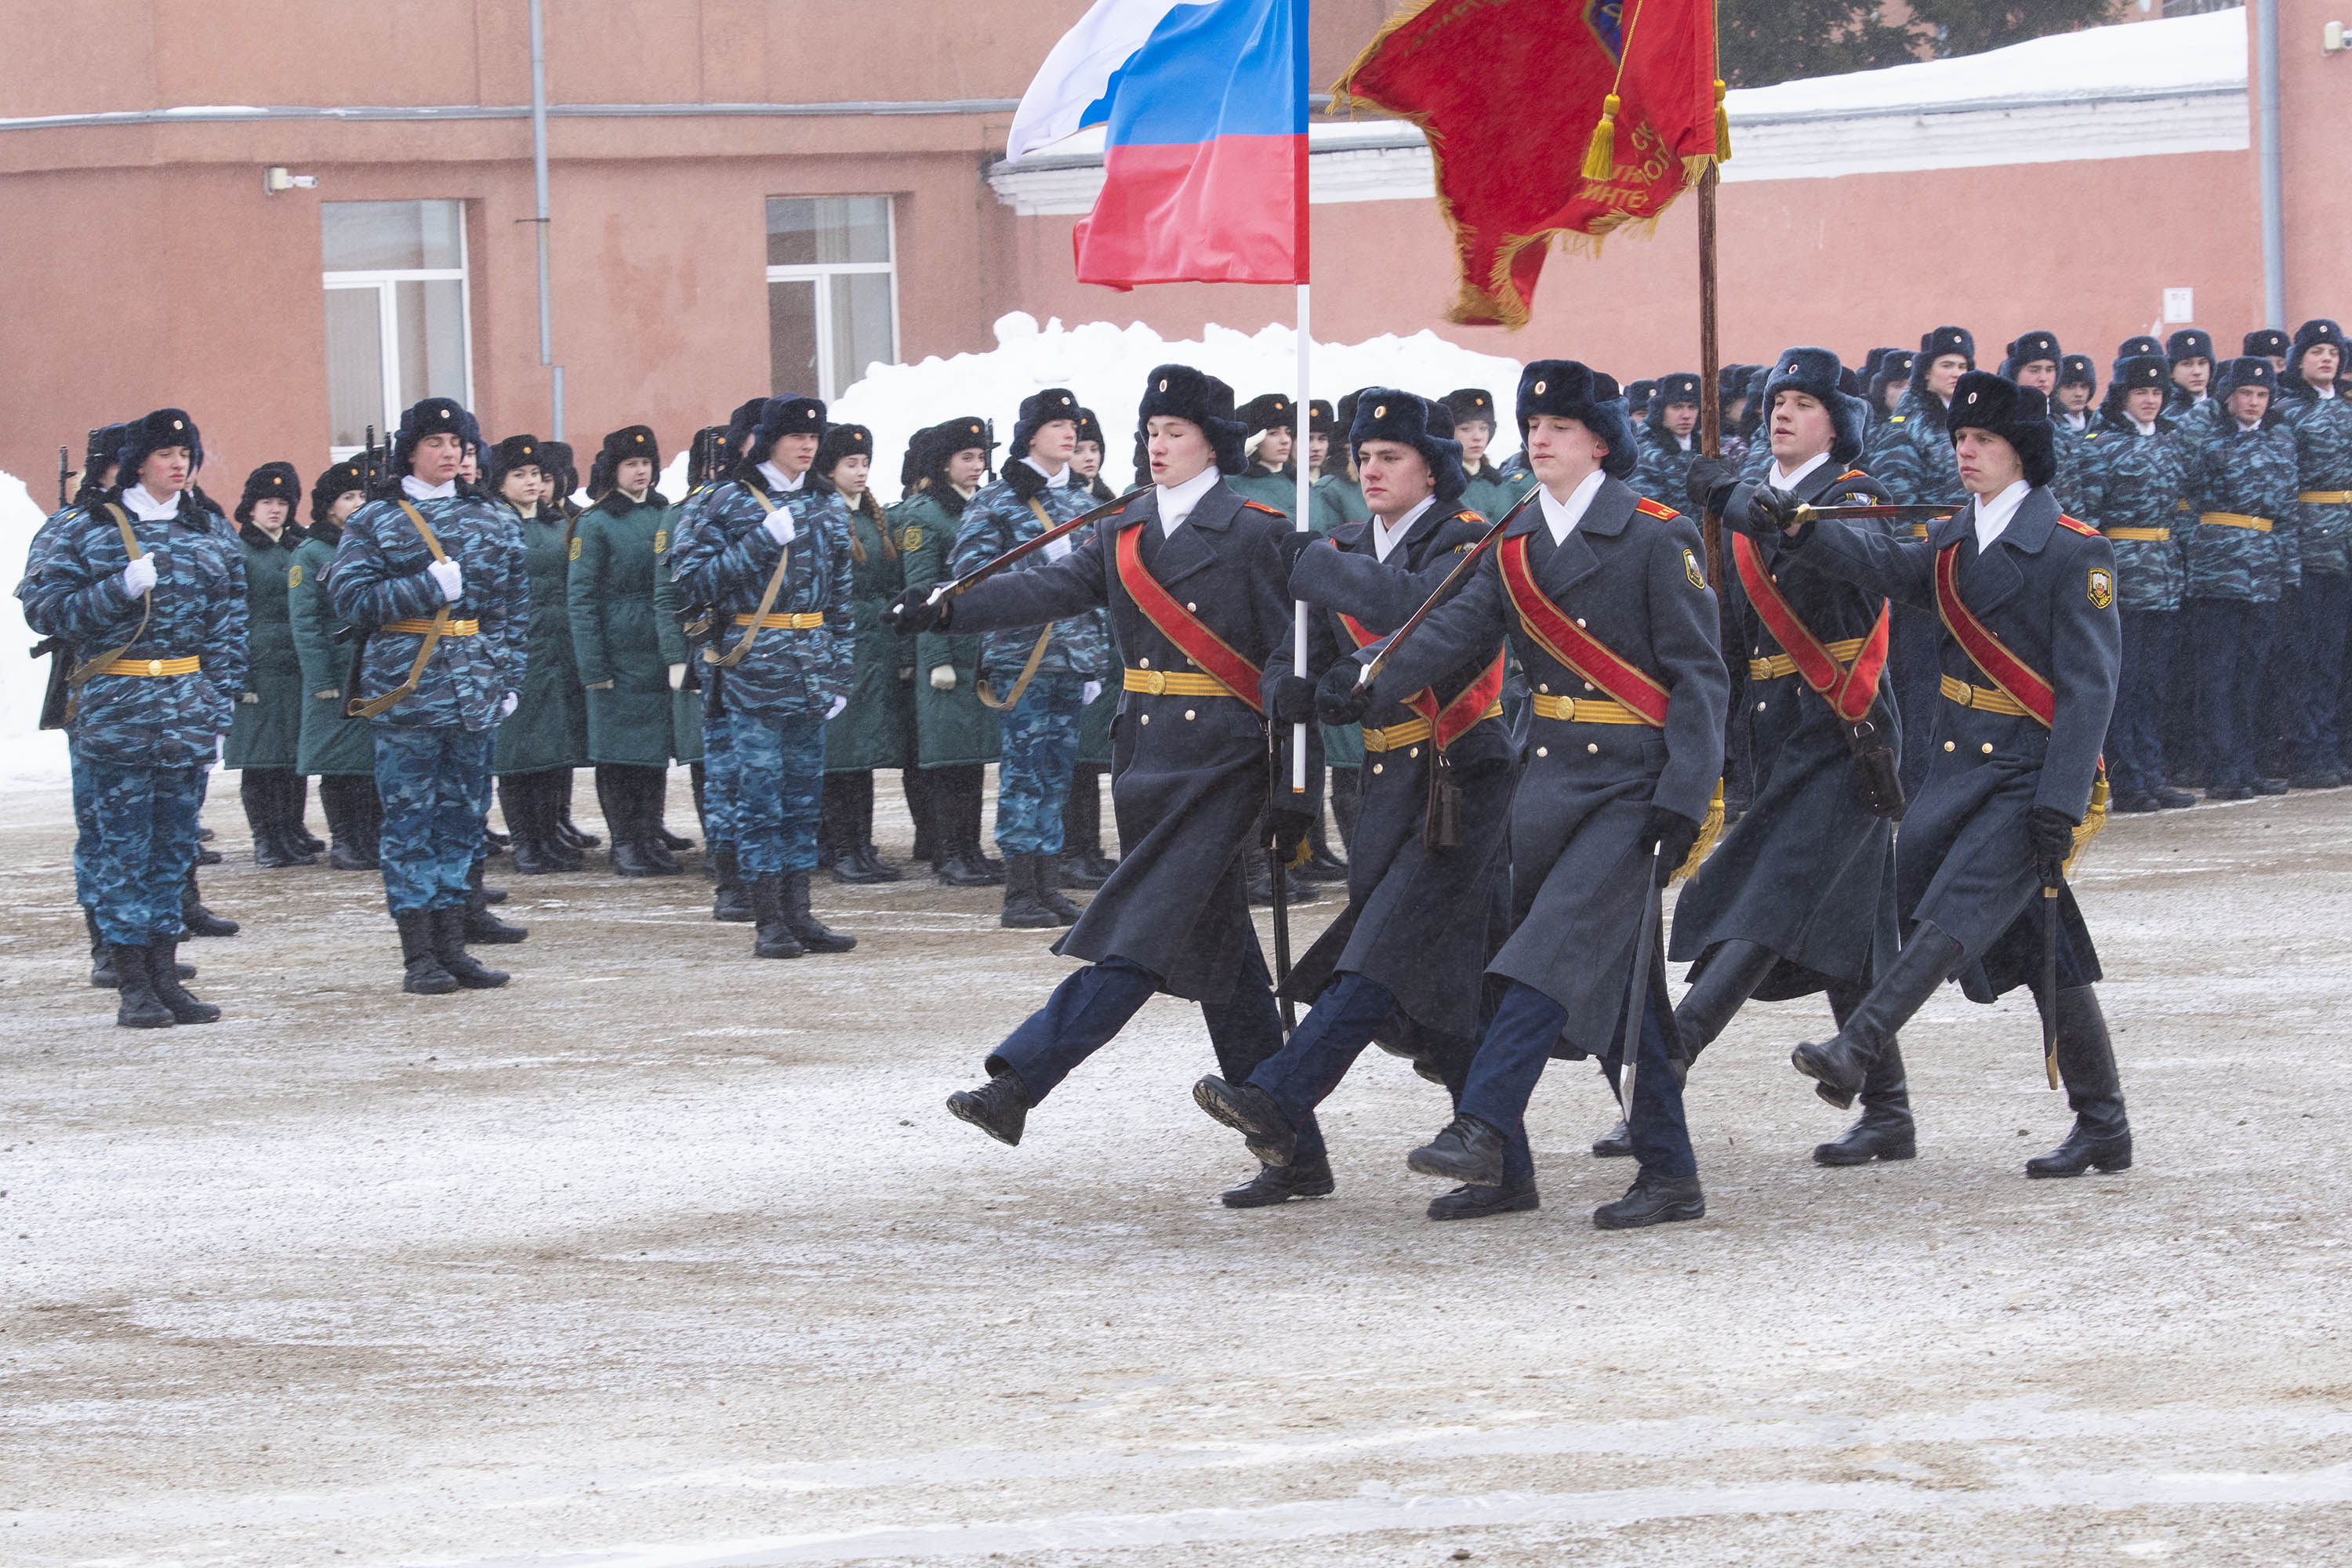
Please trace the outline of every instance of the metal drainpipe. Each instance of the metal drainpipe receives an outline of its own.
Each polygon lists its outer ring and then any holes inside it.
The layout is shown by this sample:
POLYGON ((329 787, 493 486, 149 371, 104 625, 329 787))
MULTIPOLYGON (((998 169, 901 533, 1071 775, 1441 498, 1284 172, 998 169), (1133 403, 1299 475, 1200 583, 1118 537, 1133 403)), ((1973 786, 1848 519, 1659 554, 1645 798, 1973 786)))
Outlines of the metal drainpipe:
POLYGON ((529 6, 532 124, 537 248, 540 363, 551 370, 551 440, 563 441, 565 429, 563 370, 552 363, 551 304, 549 227, 550 209, 544 53, 541 0, 531 0, 529 6))
POLYGON ((2284 331, 2287 321, 2284 281, 2278 0, 2254 0, 2257 42, 2262 240, 2264 297, 2264 322, 2269 327, 2284 331))

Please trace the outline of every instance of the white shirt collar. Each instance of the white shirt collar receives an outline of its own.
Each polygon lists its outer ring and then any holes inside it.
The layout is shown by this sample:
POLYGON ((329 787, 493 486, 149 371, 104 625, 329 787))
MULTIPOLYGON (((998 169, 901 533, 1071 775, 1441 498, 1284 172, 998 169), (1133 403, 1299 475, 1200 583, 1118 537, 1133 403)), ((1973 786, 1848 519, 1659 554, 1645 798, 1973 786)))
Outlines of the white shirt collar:
POLYGON ((1782 470, 1776 458, 1769 480, 1774 488, 1782 491, 1792 491, 1804 478, 1829 461, 1831 454, 1825 450, 1801 465, 1795 471, 1782 470))
POLYGON ((425 485, 413 475, 404 475, 401 481, 403 491, 410 499, 415 500, 447 499, 456 496, 457 483, 455 479, 436 486, 425 485))
POLYGON ((1556 545, 1562 543, 1580 521, 1607 477, 1605 469, 1596 469, 1570 493, 1566 502, 1555 499, 1549 488, 1539 483, 1537 491, 1543 517, 1556 545))
POLYGON ((1685 434, 1675 436, 1679 450, 1688 452, 1694 450, 1694 438, 1692 435, 1685 434))
POLYGON ((1433 495, 1425 499, 1402 516, 1391 528, 1376 516, 1371 519, 1372 535, 1377 559, 1384 562, 1423 516, 1426 514, 1436 502, 1433 495))
POLYGON ((167 521, 176 516, 179 510, 179 498, 176 493, 168 500, 160 500, 152 495, 142 485, 133 485, 122 492, 121 500, 126 508, 142 521, 167 521))
POLYGON ((2127 415, 2139 434, 2144 437, 2155 434, 2157 427, 2155 420, 2142 421, 2127 415))
POLYGON ((1192 479, 1173 487, 1156 486, 1156 501, 1164 536, 1170 536, 1188 519, 1199 502, 1219 480, 1221 473, 1213 462, 1192 479))
POLYGON ((798 476, 789 479, 771 462, 763 460, 758 466, 760 473, 768 480, 772 491, 784 493, 796 493, 803 488, 809 470, 803 469, 798 476))
POLYGON ((2314 389, 2318 396, 2324 399, 2334 398, 2338 395, 2337 390, 2334 384, 2331 382, 2324 384, 2315 385, 2314 389))
POLYGON ((1045 479, 1049 487, 1066 488, 1073 481, 1074 469, 1066 464, 1057 472, 1047 470, 1032 457, 1025 456, 1020 460, 1045 479))
POLYGON ((2026 480, 2019 479, 1989 501, 1980 496, 1975 500, 1974 525, 1977 541, 1980 552, 1995 542, 2005 530, 2032 488, 2026 480))

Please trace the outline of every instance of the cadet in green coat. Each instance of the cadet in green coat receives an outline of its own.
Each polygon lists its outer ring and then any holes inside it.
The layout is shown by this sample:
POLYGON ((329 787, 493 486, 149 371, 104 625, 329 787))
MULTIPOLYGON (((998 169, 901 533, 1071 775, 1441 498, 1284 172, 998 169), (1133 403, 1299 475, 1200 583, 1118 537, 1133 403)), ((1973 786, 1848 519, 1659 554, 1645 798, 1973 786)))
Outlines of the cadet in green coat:
MULTIPOLYGON (((979 838, 986 767, 1001 754, 1000 721, 976 695, 982 637, 929 631, 915 638, 915 696, 919 766, 930 775, 933 867, 940 880, 952 886, 1002 885, 1003 867, 983 854, 979 838)), ((952 578, 949 566, 962 511, 985 478, 992 444, 982 418, 961 416, 932 427, 919 464, 918 492, 900 507, 896 518, 906 587, 928 587, 952 578)))
POLYGON ((499 724, 491 764, 509 835, 514 869, 522 875, 581 870, 584 858, 559 832, 560 810, 573 769, 586 763, 586 705, 573 658, 567 596, 567 571, 572 534, 572 521, 552 505, 541 444, 534 435, 517 435, 499 442, 491 451, 487 488, 515 521, 523 541, 530 611, 526 638, 527 665, 516 710, 499 724))
MULTIPOLYGON (((1102 836, 1101 780, 1112 763, 1112 726, 1122 695, 1120 681, 1106 681, 1103 691, 1082 711, 1077 759, 1065 815, 1060 883, 1065 888, 1089 889, 1099 888, 1116 867, 1118 857, 1106 854, 1102 836)), ((1107 448, 1098 417, 1089 409, 1079 409, 1079 437, 1070 462, 1080 482, 1097 504, 1118 499, 1100 473, 1107 448)), ((1114 663, 1117 653, 1116 623, 1112 627, 1114 663)))
POLYGON ((303 834, 301 775, 297 770, 303 687, 289 614, 293 551, 304 537, 291 513, 302 489, 292 465, 272 461, 250 473, 234 514, 246 568, 248 676, 235 708, 223 765, 241 771, 240 797, 253 838, 255 865, 270 868, 316 863, 303 834))
MULTIPOLYGON (((1486 455, 1496 428, 1492 394, 1484 389, 1465 387, 1447 394, 1441 401, 1454 416, 1454 438, 1462 446, 1465 470, 1468 479, 1462 502, 1485 516, 1490 523, 1497 521, 1535 486, 1534 477, 1522 471, 1506 476, 1486 455)), ((1677 496, 1669 504, 1679 502, 1677 496)))
POLYGON ((1235 411, 1245 426, 1250 464, 1242 475, 1228 478, 1226 483, 1246 500, 1273 508, 1295 522, 1297 516, 1297 470, 1292 461, 1296 426, 1294 400, 1281 393, 1268 393, 1255 398, 1235 411))
POLYGON ((824 782, 819 832, 819 861, 842 884, 901 880, 901 871, 882 860, 873 835, 875 769, 908 769, 915 760, 914 651, 882 624, 881 614, 904 587, 904 575, 892 526, 870 488, 874 440, 867 426, 835 424, 824 433, 814 465, 816 475, 832 485, 849 511, 854 675, 846 707, 824 724, 824 782))
POLYGON ((345 461, 322 471, 311 489, 306 537, 296 546, 287 575, 289 626, 302 679, 297 767, 300 775, 319 777, 322 806, 330 830, 329 867, 336 870, 378 870, 377 835, 382 815, 374 784, 373 739, 368 721, 347 716, 344 686, 349 661, 349 647, 336 640, 348 627, 331 608, 324 579, 341 537, 343 521, 365 500, 365 476, 358 463, 345 461))

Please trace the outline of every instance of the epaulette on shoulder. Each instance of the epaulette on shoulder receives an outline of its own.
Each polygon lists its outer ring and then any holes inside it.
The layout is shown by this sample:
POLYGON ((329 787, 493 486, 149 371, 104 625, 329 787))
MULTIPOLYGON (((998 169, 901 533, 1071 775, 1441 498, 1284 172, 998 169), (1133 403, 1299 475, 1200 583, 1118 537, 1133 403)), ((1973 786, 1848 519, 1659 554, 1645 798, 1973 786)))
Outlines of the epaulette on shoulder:
POLYGON ((2059 525, 2084 536, 2095 538, 2101 537, 2098 530, 2082 521, 2062 512, 2057 520, 2059 525))
POLYGON ((1849 468, 1838 477, 1841 481, 1858 479, 1866 479, 1871 477, 1864 470, 1857 468, 1849 468))
POLYGON ((1674 509, 1649 498, 1643 498, 1637 501, 1635 511, 1663 520, 1673 520, 1682 515, 1674 509))
POLYGON ((1281 510, 1268 504, 1252 500, 1243 501, 1244 508, 1256 510, 1278 517, 1287 517, 1281 510))
POLYGON ((1450 521, 1461 521, 1482 527, 1487 526, 1487 521, 1483 514, 1473 509, 1465 507, 1456 511, 1450 521))
POLYGON ((1889 423, 1895 424, 1902 424, 1907 421, 1908 416, 1898 415, 1889 416, 1889 423))

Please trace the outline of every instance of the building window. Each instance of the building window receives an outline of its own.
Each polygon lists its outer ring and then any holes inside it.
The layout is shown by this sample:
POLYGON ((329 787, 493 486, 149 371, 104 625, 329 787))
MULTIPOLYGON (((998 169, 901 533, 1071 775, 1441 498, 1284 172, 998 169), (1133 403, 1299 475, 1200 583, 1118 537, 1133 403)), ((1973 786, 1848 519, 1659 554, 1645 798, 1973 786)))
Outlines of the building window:
POLYGON ((897 329, 892 200, 887 196, 771 197, 766 204, 772 395, 811 392, 828 400, 839 395, 875 363, 895 363, 897 329))
POLYGON ((462 203, 457 201, 321 203, 331 445, 337 461, 362 449, 370 425, 382 436, 397 426, 401 412, 423 397, 445 396, 472 406, 467 267, 462 203))

